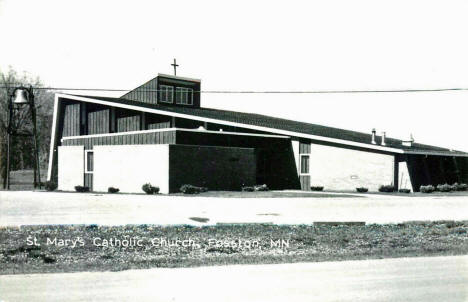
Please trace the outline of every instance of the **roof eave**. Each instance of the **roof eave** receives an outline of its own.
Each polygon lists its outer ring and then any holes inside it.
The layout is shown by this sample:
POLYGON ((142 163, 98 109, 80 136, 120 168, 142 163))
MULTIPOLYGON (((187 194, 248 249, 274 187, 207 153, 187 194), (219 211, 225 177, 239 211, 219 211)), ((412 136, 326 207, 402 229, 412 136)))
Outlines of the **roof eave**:
POLYGON ((79 101, 88 102, 134 110, 158 114, 208 122, 222 124, 230 126, 239 127, 255 130, 269 132, 294 137, 305 138, 330 143, 355 147, 389 153, 400 154, 411 154, 428 155, 449 156, 468 157, 468 154, 431 151, 414 151, 378 145, 368 144, 340 139, 308 134, 286 130, 253 125, 236 122, 232 122, 218 119, 202 117, 185 113, 180 113, 145 107, 127 104, 118 103, 110 101, 101 100, 89 97, 85 97, 60 93, 56 93, 57 97, 73 99, 79 101))

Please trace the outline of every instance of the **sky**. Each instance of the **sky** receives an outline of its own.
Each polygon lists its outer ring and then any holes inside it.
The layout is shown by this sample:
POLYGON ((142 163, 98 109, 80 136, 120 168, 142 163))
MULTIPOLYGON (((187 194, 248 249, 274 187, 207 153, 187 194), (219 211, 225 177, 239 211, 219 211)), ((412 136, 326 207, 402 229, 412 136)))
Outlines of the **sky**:
MULTIPOLYGON (((179 65, 177 75, 202 79, 202 90, 308 91, 319 90, 378 90, 403 89, 468 88, 468 42, 466 31, 468 27, 468 1, 399 1, 330 0, 318 1, 202 1, 94 1, 0 0, 0 70, 6 71, 10 66, 17 71, 40 77, 47 87, 132 89, 161 73, 173 74, 172 61, 176 57, 179 65)), ((370 133, 373 127, 391 137, 408 139, 411 132, 417 142, 468 151, 468 138, 466 134, 466 117, 468 113, 468 91, 451 92, 330 94, 202 94, 202 106, 263 114, 370 133)), ((124 93, 95 93, 95 95, 119 96, 124 93)))

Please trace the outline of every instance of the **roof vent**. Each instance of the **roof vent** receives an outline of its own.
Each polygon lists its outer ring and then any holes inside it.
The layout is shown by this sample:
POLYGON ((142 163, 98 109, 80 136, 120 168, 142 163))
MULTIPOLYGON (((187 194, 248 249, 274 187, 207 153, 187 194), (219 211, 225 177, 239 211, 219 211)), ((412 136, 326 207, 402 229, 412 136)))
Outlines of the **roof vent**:
POLYGON ((408 147, 412 147, 413 143, 414 143, 414 139, 412 134, 410 134, 410 139, 406 141, 402 141, 402 145, 408 147))
POLYGON ((382 132, 382 136, 381 145, 384 146, 386 145, 386 132, 384 132, 386 131, 382 132))
POLYGON ((376 144, 376 139, 375 141, 376 135, 376 130, 374 127, 372 130, 372 137, 371 142, 372 144, 376 144))

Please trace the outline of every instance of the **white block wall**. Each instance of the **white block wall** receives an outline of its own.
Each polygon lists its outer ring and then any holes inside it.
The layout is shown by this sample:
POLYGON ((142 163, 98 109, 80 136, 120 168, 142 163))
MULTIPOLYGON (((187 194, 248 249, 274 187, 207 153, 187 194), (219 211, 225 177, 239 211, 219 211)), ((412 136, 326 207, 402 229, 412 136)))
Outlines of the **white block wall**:
POLYGON ((58 190, 69 191, 75 191, 75 186, 82 185, 84 184, 84 146, 58 146, 58 190))
POLYGON ((295 160, 296 168, 299 174, 300 169, 300 165, 299 148, 299 141, 297 140, 291 140, 292 147, 295 160))
POLYGON ((408 169, 407 164, 406 162, 399 162, 399 189, 410 189, 412 192, 412 184, 410 178, 408 169))
POLYGON ((311 144, 310 165, 310 186, 324 186, 326 190, 350 190, 355 191, 356 187, 367 187, 371 191, 377 191, 380 185, 389 185, 393 183, 394 163, 394 156, 334 147, 314 144, 311 144))
POLYGON ((93 185, 94 191, 107 191, 109 187, 117 187, 122 192, 144 193, 141 188, 144 183, 150 183, 154 186, 158 186, 161 193, 168 193, 169 189, 169 145, 113 145, 111 146, 94 146, 94 166, 93 185))

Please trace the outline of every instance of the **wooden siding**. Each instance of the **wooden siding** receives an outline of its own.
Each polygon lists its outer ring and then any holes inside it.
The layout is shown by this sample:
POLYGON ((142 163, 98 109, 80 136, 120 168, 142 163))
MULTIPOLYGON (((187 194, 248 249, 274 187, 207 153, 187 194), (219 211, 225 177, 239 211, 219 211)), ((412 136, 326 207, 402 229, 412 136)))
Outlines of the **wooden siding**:
POLYGON ((134 116, 118 117, 117 120, 117 132, 136 131, 140 130, 140 116, 138 115, 132 115, 134 116))
POLYGON ((301 190, 311 191, 310 190, 310 176, 306 175, 301 175, 300 178, 301 190))
POLYGON ((80 135, 80 105, 81 104, 78 103, 74 104, 66 104, 64 107, 63 133, 63 136, 76 136, 80 135))
MULTIPOLYGON (((310 191, 310 175, 300 175, 299 177, 301 188, 301 190, 310 191)), ((299 154, 310 154, 311 152, 311 146, 310 141, 300 141, 299 144, 299 154)), ((301 173, 306 173, 306 174, 310 173, 310 158, 306 160, 303 160, 301 156, 300 159, 300 169, 301 173), (305 167, 306 163, 309 166, 305 167)))
POLYGON ((93 191, 93 174, 91 173, 85 173, 84 176, 84 186, 86 186, 90 188, 90 191, 93 191))
POLYGON ((124 95, 123 98, 135 101, 144 102, 142 103, 156 104, 157 102, 157 94, 158 80, 159 79, 155 78, 146 83, 124 95))
POLYGON ((99 110, 91 112, 88 112, 88 127, 87 132, 89 135, 94 134, 102 134, 109 133, 110 131, 110 111, 109 109, 105 109, 103 110, 99 110))
POLYGON ((192 129, 196 129, 201 126, 205 126, 205 123, 201 121, 187 119, 179 118, 175 118, 175 127, 180 128, 192 129))
POLYGON ((175 136, 175 131, 166 131, 162 132, 143 133, 131 134, 127 134, 107 136, 97 137, 88 137, 68 139, 64 140, 62 143, 63 146, 79 146, 83 145, 86 150, 91 150, 96 145, 124 145, 147 144, 175 144, 176 134, 175 136))
POLYGON ((311 146, 310 142, 300 142, 299 147, 299 153, 302 154, 307 154, 311 153, 311 146))
POLYGON ((310 156, 308 155, 302 155, 300 159, 300 173, 307 174, 311 173, 310 172, 310 156))
POLYGON ((167 122, 163 122, 147 124, 147 128, 148 130, 155 129, 159 129, 170 128, 171 126, 171 122, 169 121, 167 122))

